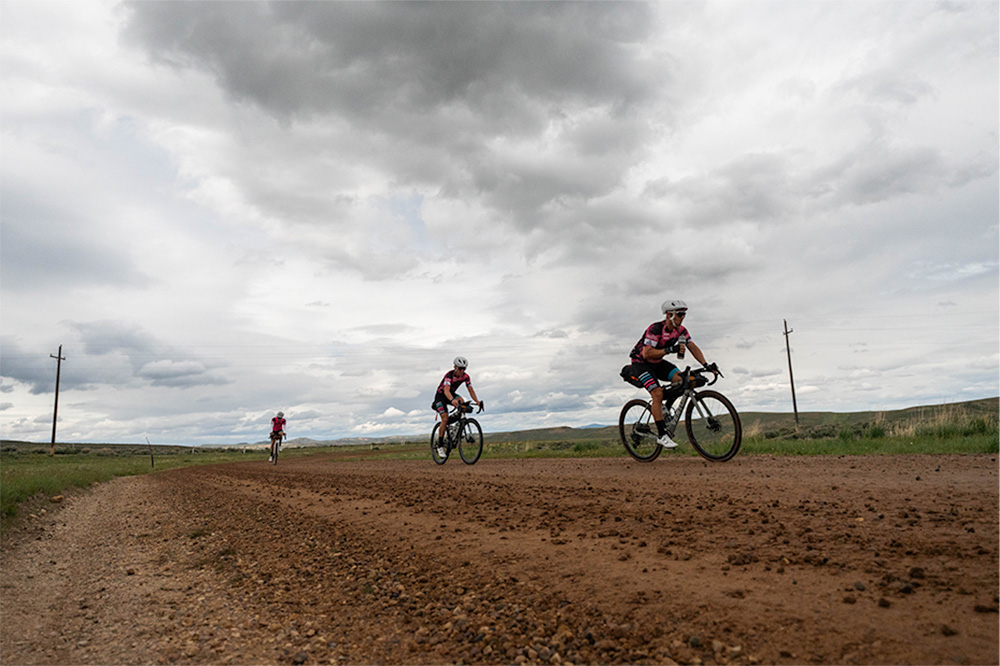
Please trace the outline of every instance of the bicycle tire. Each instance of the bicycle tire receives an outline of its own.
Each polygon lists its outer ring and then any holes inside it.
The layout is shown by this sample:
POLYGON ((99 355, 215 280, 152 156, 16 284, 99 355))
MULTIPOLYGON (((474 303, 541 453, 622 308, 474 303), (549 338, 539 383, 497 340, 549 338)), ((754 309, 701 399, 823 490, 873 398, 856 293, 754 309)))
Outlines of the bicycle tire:
POLYGON ((471 465, 475 464, 479 459, 483 450, 483 435, 481 426, 475 419, 467 418, 464 422, 459 431, 459 441, 458 446, 460 457, 466 464, 471 465))
POLYGON ((277 465, 278 453, 280 445, 281 444, 275 444, 277 445, 273 445, 272 462, 273 465, 277 465))
POLYGON ((435 423, 431 433, 430 444, 432 458, 435 463, 442 466, 448 459, 450 452, 449 448, 447 446, 443 447, 445 452, 444 456, 442 457, 438 454, 439 436, 439 424, 435 423))
POLYGON ((732 459, 740 449, 742 437, 742 428, 739 416, 734 406, 725 396, 715 390, 704 390, 694 394, 688 404, 685 416, 685 426, 690 443, 702 457, 713 462, 724 462, 732 459))
POLYGON ((662 448, 657 442, 657 431, 649 402, 641 399, 633 399, 625 404, 621 411, 619 421, 619 431, 622 442, 627 452, 635 459, 641 462, 650 462, 654 460, 660 455, 662 448))

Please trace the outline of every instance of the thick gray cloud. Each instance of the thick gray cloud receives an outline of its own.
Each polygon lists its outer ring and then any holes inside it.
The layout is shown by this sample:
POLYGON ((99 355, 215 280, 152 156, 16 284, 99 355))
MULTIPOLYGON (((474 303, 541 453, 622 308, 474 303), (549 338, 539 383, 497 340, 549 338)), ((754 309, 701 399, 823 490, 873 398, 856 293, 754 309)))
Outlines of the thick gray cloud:
POLYGON ((246 3, 235 6, 162 2, 128 4, 130 16, 125 33, 163 62, 205 68, 235 97, 258 105, 279 116, 344 114, 359 122, 377 122, 380 128, 396 126, 401 135, 411 134, 388 118, 401 108, 417 116, 429 116, 457 104, 496 124, 475 131, 502 130, 502 134, 532 132, 531 114, 516 111, 529 100, 550 100, 559 105, 612 103, 621 111, 651 95, 647 82, 631 65, 635 58, 632 48, 649 38, 654 24, 650 5, 635 3, 617 6, 575 3, 492 3, 484 5, 423 2, 404 3, 246 3))
MULTIPOLYGON (((655 29, 651 5, 602 5, 598 3, 490 3, 485 5, 430 3, 249 3, 235 6, 167 3, 130 4, 126 34, 157 62, 208 72, 230 97, 263 110, 296 133, 311 134, 316 124, 350 127, 352 131, 318 135, 307 147, 338 160, 352 160, 386 173, 394 187, 429 188, 445 198, 479 201, 496 224, 509 225, 523 233, 539 233, 541 246, 564 234, 567 223, 607 242, 621 223, 595 202, 621 188, 626 172, 649 151, 650 103, 663 97, 669 68, 662 55, 654 59, 643 45, 655 29), (582 212, 592 220, 560 219, 559 210, 582 212), (550 142, 544 154, 525 154, 525 147, 550 142)), ((353 177, 332 173, 323 194, 294 193, 267 176, 247 182, 247 196, 291 223, 319 224, 333 233, 344 232, 344 225, 371 227, 372 221, 358 218, 358 198, 337 192, 352 187, 353 177)), ((383 274, 388 267, 371 252, 358 265, 354 251, 337 248, 327 254, 330 263, 383 274)), ((398 229, 370 230, 384 238, 398 229)), ((579 245, 595 246, 583 236, 579 245)))

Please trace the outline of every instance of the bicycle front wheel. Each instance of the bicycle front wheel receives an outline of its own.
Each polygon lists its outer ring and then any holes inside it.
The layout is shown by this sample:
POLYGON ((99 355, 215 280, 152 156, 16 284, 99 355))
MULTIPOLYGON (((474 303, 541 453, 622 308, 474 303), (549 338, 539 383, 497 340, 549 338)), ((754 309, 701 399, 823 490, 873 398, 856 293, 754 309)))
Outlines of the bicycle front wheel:
POLYGON ((634 399, 625 404, 621 412, 619 422, 619 430, 622 443, 629 454, 635 459, 642 462, 651 462, 659 456, 661 449, 657 442, 657 430, 649 403, 640 399, 634 399))
POLYGON ((697 393, 691 398, 686 410, 686 430, 690 442, 702 457, 712 462, 724 462, 734 458, 741 444, 742 428, 738 413, 730 401, 720 393, 712 390, 705 390, 697 393))
POLYGON ((443 465, 447 460, 450 452, 446 444, 439 439, 439 430, 440 426, 436 423, 431 432, 430 443, 432 458, 436 464, 443 465), (439 446, 443 452, 443 457, 439 452, 439 446))
POLYGON ((461 458, 467 464, 471 465, 476 463, 482 454, 483 448, 483 436, 481 427, 476 420, 471 418, 465 420, 464 424, 459 433, 459 442, 458 447, 461 458))

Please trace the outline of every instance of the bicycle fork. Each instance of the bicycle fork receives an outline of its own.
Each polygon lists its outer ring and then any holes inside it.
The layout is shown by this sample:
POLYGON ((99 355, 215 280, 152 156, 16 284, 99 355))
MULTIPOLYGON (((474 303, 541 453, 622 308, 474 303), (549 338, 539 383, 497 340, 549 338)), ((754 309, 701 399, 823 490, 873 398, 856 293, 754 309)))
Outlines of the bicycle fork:
MULTIPOLYGON (((693 390, 681 395, 680 404, 676 410, 669 410, 672 416, 667 423, 667 428, 672 437, 676 427, 690 399, 693 405, 693 411, 697 412, 698 420, 714 432, 720 430, 720 425, 718 420, 708 407, 701 400, 694 400, 695 393, 693 390)), ((664 410, 669 409, 665 403, 664 410)))
POLYGON ((471 429, 466 429, 464 420, 449 426, 446 429, 446 438, 448 449, 451 450, 457 448, 460 442, 464 440, 469 443, 475 442, 475 436, 471 429))

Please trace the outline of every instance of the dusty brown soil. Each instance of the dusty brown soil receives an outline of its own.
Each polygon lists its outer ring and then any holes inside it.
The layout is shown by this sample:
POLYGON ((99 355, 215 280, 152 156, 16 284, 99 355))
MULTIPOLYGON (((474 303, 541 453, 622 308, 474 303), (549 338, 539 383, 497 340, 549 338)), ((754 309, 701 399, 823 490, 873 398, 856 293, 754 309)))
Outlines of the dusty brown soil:
POLYGON ((713 465, 692 457, 665 456, 651 465, 615 459, 497 461, 484 458, 476 466, 313 457, 187 469, 117 480, 77 495, 4 542, 0 643, 2 664, 277 664, 604 663, 767 664, 996 664, 998 660, 998 466, 996 456, 746 457, 713 465))

